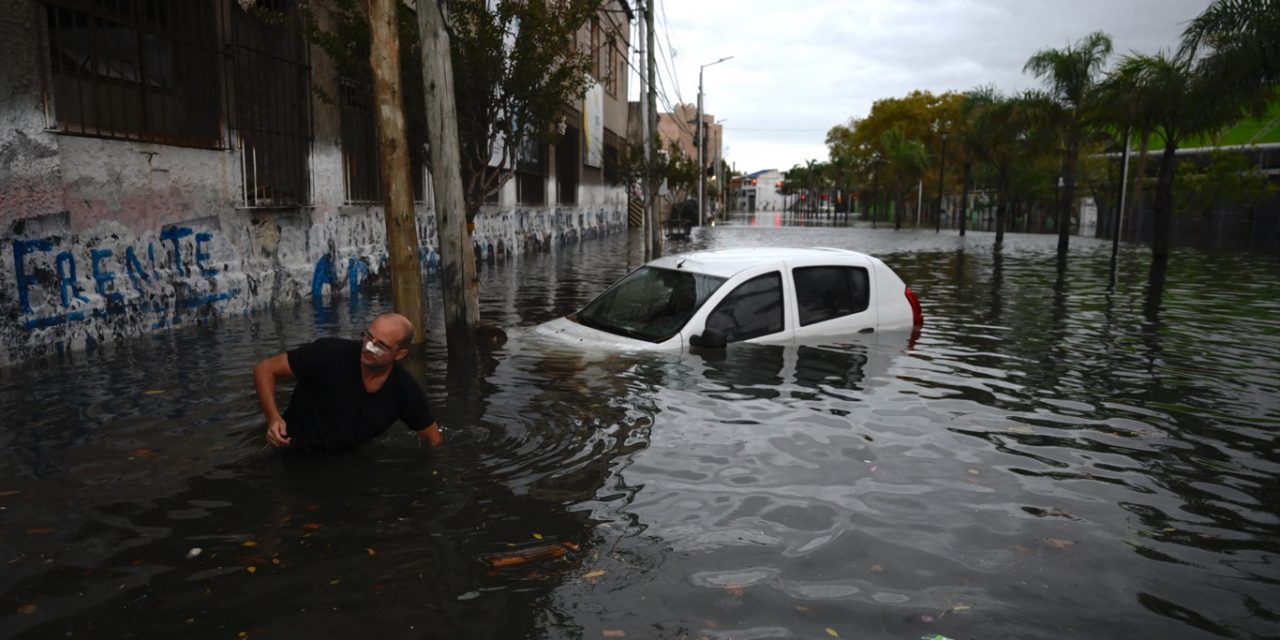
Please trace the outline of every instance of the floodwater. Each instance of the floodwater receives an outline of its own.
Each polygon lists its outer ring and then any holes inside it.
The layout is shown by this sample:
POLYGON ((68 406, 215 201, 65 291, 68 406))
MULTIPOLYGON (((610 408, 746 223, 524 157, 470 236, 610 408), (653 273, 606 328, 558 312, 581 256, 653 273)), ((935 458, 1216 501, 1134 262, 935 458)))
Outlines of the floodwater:
MULTIPOLYGON (((283 456, 267 448, 248 370, 258 358, 322 335, 354 335, 389 302, 383 289, 326 304, 306 303, 0 371, 0 637, 7 638, 921 638, 1259 638, 1280 636, 1280 270, 1275 256, 1178 251, 1163 277, 1152 279, 1145 247, 1123 247, 1115 288, 1108 287, 1108 243, 1075 237, 1066 264, 1055 261, 1055 237, 1014 235, 996 252, 991 235, 789 226, 767 216, 700 231, 668 249, 757 245, 847 247, 878 254, 920 294, 927 322, 918 338, 885 333, 822 346, 731 346, 723 355, 582 353, 542 344, 520 330, 485 358, 479 376, 446 375, 437 289, 428 284, 434 332, 427 353, 412 360, 446 429, 447 447, 431 452, 400 427, 358 452, 318 456, 283 456)), ((574 310, 640 261, 635 239, 622 234, 481 268, 483 316, 508 327, 526 327, 574 310)))

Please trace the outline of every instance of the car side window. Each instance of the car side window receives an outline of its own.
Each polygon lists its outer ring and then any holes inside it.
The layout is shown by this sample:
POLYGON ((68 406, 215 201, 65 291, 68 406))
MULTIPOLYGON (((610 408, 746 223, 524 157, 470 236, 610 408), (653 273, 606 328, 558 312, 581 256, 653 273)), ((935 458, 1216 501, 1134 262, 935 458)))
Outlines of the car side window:
POLYGON ((858 267, 822 266, 797 268, 792 271, 796 290, 800 326, 805 326, 865 311, 869 305, 869 277, 866 269, 858 267))
POLYGON ((756 277, 740 285, 720 302, 707 319, 706 328, 718 330, 725 335, 727 342, 742 341, 782 331, 784 327, 781 277, 778 272, 770 272, 756 277))

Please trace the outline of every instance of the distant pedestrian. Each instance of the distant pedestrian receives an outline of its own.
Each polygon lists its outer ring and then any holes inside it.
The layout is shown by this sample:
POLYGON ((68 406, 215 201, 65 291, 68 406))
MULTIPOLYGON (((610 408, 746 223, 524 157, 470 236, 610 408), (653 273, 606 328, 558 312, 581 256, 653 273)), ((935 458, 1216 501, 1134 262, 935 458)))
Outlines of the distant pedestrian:
POLYGON ((312 451, 329 451, 355 448, 381 435, 397 420, 401 420, 432 446, 439 446, 443 441, 439 426, 433 417, 425 393, 417 382, 397 361, 407 357, 414 331, 409 319, 397 313, 386 313, 377 317, 364 332, 361 340, 322 338, 261 360, 253 369, 255 387, 267 425, 266 437, 271 446, 312 451), (299 379, 284 415, 279 412, 276 401, 277 379, 294 376, 299 379))

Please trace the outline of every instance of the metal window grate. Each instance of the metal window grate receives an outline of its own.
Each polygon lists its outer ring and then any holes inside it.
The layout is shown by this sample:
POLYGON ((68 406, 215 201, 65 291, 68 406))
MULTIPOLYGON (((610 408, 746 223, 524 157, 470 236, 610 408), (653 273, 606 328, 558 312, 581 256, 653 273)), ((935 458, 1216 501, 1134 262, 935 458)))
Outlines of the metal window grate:
POLYGON ((226 107, 223 98, 215 0, 168 2, 161 0, 45 0, 50 71, 47 117, 52 128, 71 134, 209 148, 229 146, 221 119, 226 107))
POLYGON ((300 29, 293 25, 300 24, 297 7, 293 1, 277 0, 265 4, 275 18, 269 21, 260 14, 233 7, 231 11, 231 31, 227 46, 234 82, 234 116, 241 158, 245 207, 290 207, 310 204, 310 173, 308 168, 311 140, 310 69, 307 48, 300 29))
MULTIPOLYGON (((379 203, 383 202, 380 167, 377 151, 377 134, 375 116, 372 106, 373 98, 371 83, 367 80, 344 77, 340 79, 341 140, 343 157, 345 197, 348 203, 379 203)), ((411 179, 415 202, 422 203, 426 201, 425 176, 424 166, 425 156, 423 141, 415 141, 410 130, 410 146, 409 150, 411 179)))

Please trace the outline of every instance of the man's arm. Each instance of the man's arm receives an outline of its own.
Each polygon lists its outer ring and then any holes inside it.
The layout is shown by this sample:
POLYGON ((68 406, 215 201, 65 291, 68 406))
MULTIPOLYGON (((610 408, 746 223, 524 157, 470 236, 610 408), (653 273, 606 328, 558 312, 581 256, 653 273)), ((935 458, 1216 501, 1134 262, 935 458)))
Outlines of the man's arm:
POLYGON ((254 367, 253 371, 255 387, 262 410, 267 422, 267 439, 275 448, 290 445, 291 439, 288 435, 285 421, 279 411, 276 400, 276 382, 279 377, 294 375, 285 352, 260 360, 254 367))
POLYGON ((432 422, 430 425, 416 432, 421 439, 425 439, 431 447, 440 447, 443 443, 443 438, 439 426, 437 422, 432 422))

